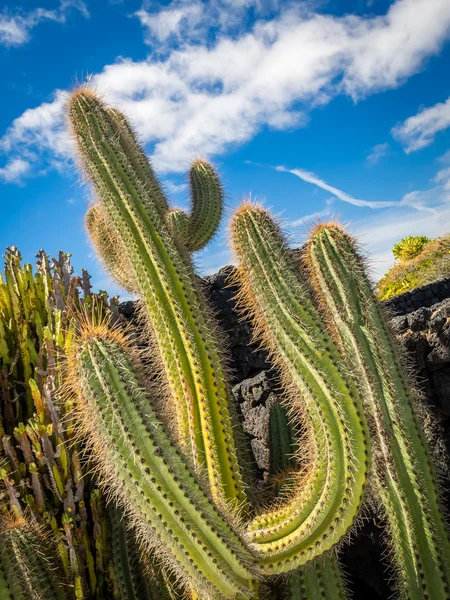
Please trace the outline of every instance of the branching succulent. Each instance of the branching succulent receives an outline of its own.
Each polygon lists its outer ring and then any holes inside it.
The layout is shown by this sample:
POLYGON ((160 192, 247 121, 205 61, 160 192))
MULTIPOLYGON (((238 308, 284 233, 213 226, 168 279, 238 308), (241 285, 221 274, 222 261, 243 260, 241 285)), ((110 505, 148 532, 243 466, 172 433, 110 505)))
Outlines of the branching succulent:
MULTIPOLYGON (((400 597, 415 600, 449 599, 449 544, 430 457, 416 414, 416 401, 352 240, 335 225, 316 227, 306 250, 307 267, 291 254, 279 227, 262 207, 245 203, 232 217, 231 236, 237 262, 238 302, 244 315, 252 319, 255 336, 268 351, 283 383, 284 407, 274 407, 270 420, 272 475, 286 480, 278 497, 257 511, 251 502, 251 479, 241 458, 246 452, 229 386, 225 345, 192 264, 191 253, 205 246, 217 230, 222 215, 223 193, 216 171, 207 160, 195 160, 190 169, 191 205, 189 212, 171 207, 129 123, 118 110, 108 107, 92 90, 83 87, 73 92, 68 104, 68 115, 81 167, 96 193, 86 218, 87 231, 108 272, 120 285, 140 298, 141 337, 137 342, 118 321, 115 305, 75 298, 70 313, 56 293, 34 294, 23 320, 34 325, 14 331, 14 346, 20 354, 20 375, 27 383, 21 426, 5 403, 6 429, 14 435, 26 466, 19 465, 6 437, 4 444, 8 465, 4 478, 9 511, 22 515, 22 501, 14 502, 15 490, 22 482, 14 472, 25 469, 33 488, 32 510, 40 516, 50 505, 47 488, 39 487, 45 462, 32 466, 36 455, 33 433, 48 426, 41 396, 42 383, 30 383, 41 370, 37 349, 48 340, 58 344, 61 353, 45 353, 46 361, 55 360, 57 377, 65 379, 64 412, 69 419, 74 461, 86 450, 85 465, 97 487, 90 492, 97 556, 92 556, 92 539, 87 534, 76 541, 85 549, 78 579, 66 568, 70 597, 105 597, 94 564, 101 567, 102 581, 109 582, 109 593, 118 600, 161 599, 262 600, 277 575, 291 600, 343 599, 347 596, 335 550, 357 521, 367 491, 384 507, 397 565, 400 597), (48 332, 42 318, 50 296, 56 301, 46 312, 56 321, 48 332), (104 512, 103 492, 113 506, 104 512), (90 573, 89 586, 81 573, 90 573), (108 556, 108 528, 112 549, 108 556)), ((0 330, 0 347, 6 378, 18 367, 11 358, 6 330, 0 330)), ((73 482, 50 468, 61 498, 73 482)), ((63 566, 66 560, 66 538, 57 544, 63 566)), ((57 432, 58 449, 65 450, 65 429, 57 432)), ((68 459, 56 454, 56 468, 67 466, 68 459)), ((48 272, 39 287, 51 284, 48 272)), ((24 272, 25 281, 33 282, 32 274, 24 272)), ((68 276, 63 290, 72 285, 68 276)))

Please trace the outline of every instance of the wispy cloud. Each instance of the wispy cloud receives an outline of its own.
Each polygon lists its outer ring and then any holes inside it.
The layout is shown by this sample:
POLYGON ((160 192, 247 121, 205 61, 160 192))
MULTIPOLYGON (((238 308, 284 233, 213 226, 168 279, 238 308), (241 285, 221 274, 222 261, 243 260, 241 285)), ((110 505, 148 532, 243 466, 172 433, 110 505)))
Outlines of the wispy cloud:
MULTIPOLYGON (((145 61, 119 60, 92 77, 92 84, 106 95, 108 101, 130 114, 142 140, 148 144, 155 166, 164 172, 183 172, 196 153, 208 156, 220 154, 253 138, 263 126, 282 129, 304 125, 312 109, 343 93, 357 99, 384 89, 395 88, 420 69, 427 58, 437 53, 450 33, 450 3, 446 0, 396 0, 384 16, 335 16, 313 11, 311 3, 281 3, 277 15, 260 18, 249 31, 246 19, 230 33, 218 28, 212 42, 208 36, 185 43, 167 52, 163 57, 152 54, 145 61)), ((70 145, 63 131, 61 92, 57 92, 54 101, 27 111, 15 120, 0 142, 4 152, 20 156, 33 154, 36 171, 48 166, 50 159, 58 162, 70 154, 70 145)), ((223 19, 231 18, 236 5, 250 6, 252 0, 223 0, 223 19)), ((189 15, 196 2, 185 2, 174 6, 189 15)), ((355 200, 346 194, 347 201, 355 200)))
POLYGON ((75 9, 79 11, 86 17, 90 16, 85 3, 81 0, 61 0, 60 5, 57 9, 50 10, 43 8, 37 8, 29 12, 17 11, 10 11, 6 7, 0 15, 0 44, 6 46, 19 46, 29 41, 31 32, 36 26, 45 21, 53 21, 64 24, 71 9, 75 9))
POLYGON ((392 130, 392 134, 404 147, 406 153, 416 151, 431 144, 438 132, 450 127, 450 96, 446 101, 420 111, 415 115, 410 117, 403 122, 395 126, 392 130))
POLYGON ((378 144, 372 147, 366 158, 366 162, 371 165, 375 165, 384 157, 388 155, 390 150, 389 143, 384 143, 378 144))
POLYGON ((274 168, 278 171, 292 174, 304 181, 312 184, 332 194, 340 200, 358 207, 367 207, 373 209, 378 209, 390 207, 400 204, 400 202, 386 201, 370 201, 358 199, 339 189, 328 184, 313 173, 300 169, 288 169, 283 166, 277 166, 274 168))
POLYGON ((397 207, 405 207, 412 208, 419 211, 425 211, 436 215, 436 211, 433 205, 443 201, 450 201, 450 180, 450 169, 442 169, 436 176, 435 180, 439 185, 430 188, 426 190, 415 190, 404 195, 400 200, 392 201, 369 201, 356 198, 345 192, 335 187, 328 184, 313 173, 300 169, 288 169, 283 166, 275 166, 277 171, 289 173, 330 193, 334 196, 342 201, 357 207, 366 207, 372 209, 383 209, 397 207))

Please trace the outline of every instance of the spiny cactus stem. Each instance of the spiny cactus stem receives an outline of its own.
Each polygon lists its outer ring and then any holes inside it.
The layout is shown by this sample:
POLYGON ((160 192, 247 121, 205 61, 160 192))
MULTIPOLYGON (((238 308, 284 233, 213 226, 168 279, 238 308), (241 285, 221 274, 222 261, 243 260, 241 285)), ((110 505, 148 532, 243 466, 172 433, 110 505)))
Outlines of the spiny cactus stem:
POLYGON ((333 546, 352 524, 361 504, 368 466, 368 432, 357 390, 351 382, 343 376, 343 366, 340 362, 337 351, 287 255, 283 240, 277 228, 265 211, 247 204, 235 214, 232 225, 233 241, 239 264, 243 303, 255 317, 255 321, 264 344, 271 350, 273 358, 281 368, 284 380, 290 387, 290 397, 295 404, 299 394, 304 400, 314 450, 310 476, 306 482, 306 496, 301 489, 285 508, 257 517, 250 528, 251 538, 255 547, 261 554, 260 564, 270 572, 280 572, 301 565, 333 546))
POLYGON ((161 553, 184 579, 188 578, 193 586, 205 590, 205 595, 211 595, 214 589, 218 597, 233 598, 241 594, 244 599, 250 596, 252 576, 244 564, 251 564, 252 558, 235 533, 206 497, 184 464, 180 455, 172 445, 133 372, 133 367, 124 350, 117 343, 93 336, 82 345, 75 363, 80 377, 83 391, 80 400, 80 409, 92 423, 85 424, 104 481, 113 483, 113 490, 129 512, 137 530, 139 539, 152 551, 161 553))
POLYGON ((227 390, 219 348, 211 333, 212 325, 204 302, 194 282, 193 269, 186 256, 181 255, 165 224, 160 208, 137 176, 132 161, 128 161, 126 151, 115 131, 115 125, 100 101, 91 92, 79 91, 71 98, 70 111, 73 128, 82 157, 110 219, 129 252, 129 257, 134 266, 144 308, 160 354, 160 363, 169 388, 168 395, 174 402, 173 411, 185 422, 180 424, 178 438, 181 445, 192 444, 186 450, 196 464, 206 466, 212 495, 216 502, 233 505, 235 509, 245 505, 246 497, 237 459, 232 425, 227 403, 227 390), (190 433, 186 440, 186 426, 190 433))
POLYGON ((402 597, 422 599, 426 593, 432 599, 449 598, 450 564, 450 546, 440 510, 438 495, 429 453, 416 419, 411 391, 402 373, 401 361, 393 344, 377 302, 351 239, 336 226, 319 226, 310 239, 309 257, 318 292, 329 312, 336 333, 349 357, 356 368, 369 413, 374 422, 375 444, 379 449, 376 473, 378 492, 385 507, 393 542, 393 549, 400 575, 402 597))

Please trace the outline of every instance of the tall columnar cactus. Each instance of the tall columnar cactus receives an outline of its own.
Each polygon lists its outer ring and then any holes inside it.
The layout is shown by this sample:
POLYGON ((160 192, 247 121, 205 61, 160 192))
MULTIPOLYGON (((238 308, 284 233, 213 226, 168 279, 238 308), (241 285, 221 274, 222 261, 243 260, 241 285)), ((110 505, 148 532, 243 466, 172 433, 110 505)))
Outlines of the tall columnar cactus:
POLYGON ((370 415, 375 461, 375 493, 383 505, 389 527, 394 558, 399 581, 399 593, 402 598, 439 600, 450 596, 450 543, 440 508, 439 493, 429 451, 421 427, 416 393, 411 381, 405 374, 404 361, 393 341, 382 310, 374 295, 372 287, 365 273, 364 261, 359 256, 355 240, 335 224, 324 224, 315 228, 311 234, 307 252, 310 271, 317 293, 337 340, 352 366, 354 378, 358 382, 365 405, 366 414, 370 415))
MULTIPOLYGON (((356 388, 343 373, 337 351, 300 283, 293 276, 287 282, 280 277, 281 296, 292 282, 301 299, 287 298, 289 317, 275 307, 280 298, 266 298, 258 313, 258 320, 266 319, 270 333, 265 339, 273 349, 280 347, 285 380, 290 380, 292 411, 307 424, 310 435, 311 468, 286 502, 242 524, 250 512, 238 461, 221 348, 215 334, 216 327, 195 278, 188 252, 204 244, 216 227, 217 211, 208 209, 221 194, 216 174, 206 162, 195 162, 191 170, 193 209, 189 216, 170 211, 149 165, 143 163, 143 152, 121 114, 106 107, 91 90, 79 89, 70 97, 69 117, 82 164, 93 183, 97 197, 131 264, 141 298, 142 310, 151 331, 152 364, 165 388, 162 404, 159 390, 142 391, 142 378, 125 342, 120 336, 95 323, 81 331, 71 353, 71 372, 82 426, 97 459, 101 479, 127 510, 148 550, 158 553, 179 578, 203 597, 248 598, 254 595, 259 577, 291 571, 333 547, 352 525, 361 504, 369 458, 367 429, 356 388), (176 418, 175 447, 164 429, 174 412, 176 418), (196 228, 200 241, 192 242, 196 228)), ((264 288, 266 281, 261 279, 255 286, 264 288)), ((238 243, 246 243, 243 231, 238 243)))
POLYGON ((232 423, 227 402, 227 386, 220 345, 212 334, 214 327, 203 299, 199 292, 190 261, 170 232, 166 222, 167 203, 148 163, 143 163, 143 152, 125 121, 117 112, 106 108, 90 90, 82 89, 73 94, 69 107, 69 116, 81 160, 95 187, 97 194, 132 263, 144 310, 158 356, 159 369, 167 400, 176 419, 178 442, 194 466, 205 469, 214 501, 243 507, 247 501, 239 467, 237 462, 232 423))
MULTIPOLYGON (((320 292, 320 310, 279 229, 265 210, 246 204, 234 214, 231 230, 238 263, 241 305, 253 321, 258 336, 282 374, 291 419, 305 432, 299 441, 303 464, 293 476, 292 494, 256 516, 247 498, 241 468, 223 352, 210 311, 194 274, 190 253, 203 246, 216 231, 222 210, 222 191, 215 170, 205 161, 195 161, 190 172, 192 207, 190 213, 171 209, 137 139, 121 112, 107 107, 91 90, 76 90, 69 101, 69 117, 81 163, 95 189, 97 202, 88 215, 88 229, 111 273, 120 281, 125 270, 139 296, 150 339, 145 357, 146 372, 125 336, 100 318, 81 322, 70 349, 68 379, 81 430, 97 467, 99 481, 122 506, 145 553, 162 562, 165 571, 196 598, 256 599, 265 576, 290 573, 291 598, 345 597, 341 575, 332 550, 356 520, 371 471, 371 437, 375 451, 372 487, 385 505, 402 579, 401 594, 412 599, 448 598, 448 544, 428 454, 413 409, 407 381, 351 242, 335 228, 318 227, 310 244, 310 266, 320 292), (144 382, 150 370, 152 383, 144 382)), ((130 579, 126 589, 134 593, 130 579)))

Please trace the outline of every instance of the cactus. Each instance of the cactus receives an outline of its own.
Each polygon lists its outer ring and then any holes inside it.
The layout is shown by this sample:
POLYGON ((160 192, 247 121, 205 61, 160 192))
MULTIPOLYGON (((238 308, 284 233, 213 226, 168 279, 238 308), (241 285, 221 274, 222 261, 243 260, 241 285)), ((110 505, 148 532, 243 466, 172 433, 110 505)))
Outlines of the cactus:
POLYGON ((398 589, 400 597, 411 599, 427 598, 436 600, 450 597, 450 544, 442 515, 436 478, 418 414, 417 394, 411 381, 405 374, 404 361, 393 341, 382 310, 376 300, 355 241, 334 223, 317 226, 312 232, 307 251, 308 261, 317 294, 332 327, 337 341, 354 369, 354 379, 358 381, 365 404, 366 413, 370 416, 375 459, 374 472, 374 493, 384 509, 391 537, 395 566, 398 573, 398 589))
MULTIPOLYGON (((369 459, 368 434, 356 387, 344 375, 337 352, 310 300, 297 279, 293 288, 308 305, 303 309, 294 296, 289 298, 292 324, 280 313, 273 318, 269 301, 257 318, 267 309, 270 334, 264 338, 273 349, 280 348, 283 359, 278 362, 290 383, 292 411, 307 424, 310 435, 311 470, 287 501, 251 519, 237 454, 225 367, 215 324, 195 278, 189 253, 207 240, 216 226, 214 198, 221 200, 220 186, 211 167, 195 162, 191 170, 193 209, 189 216, 169 209, 149 165, 144 167, 142 149, 117 111, 111 112, 93 92, 84 88, 75 91, 69 102, 69 117, 82 166, 93 184, 100 203, 132 266, 141 298, 142 312, 151 333, 151 364, 165 390, 142 391, 143 379, 126 343, 119 335, 95 323, 82 330, 70 356, 71 374, 81 425, 97 463, 102 482, 126 509, 148 551, 159 553, 183 584, 206 596, 232 598, 253 596, 260 576, 288 572, 332 548, 352 525, 361 504, 369 459), (203 241, 193 243, 196 226, 203 241), (300 392, 305 398, 305 407, 297 401, 300 392), (152 475, 164 469, 165 479, 152 475), (157 423, 155 430, 148 426, 149 422, 157 423), (199 545, 207 550, 205 555, 198 550, 199 545)), ((281 281, 282 294, 289 283, 281 281)))
POLYGON ((99 204, 92 204, 87 211, 85 218, 85 224, 92 244, 101 259, 104 266, 114 280, 118 282, 121 287, 132 294, 136 294, 135 281, 132 264, 128 261, 126 252, 121 244, 121 240, 116 234, 114 229, 110 223, 103 207, 99 204))
POLYGON ((236 457, 232 423, 227 403, 227 386, 220 346, 211 332, 215 328, 199 290, 187 252, 180 251, 165 222, 165 208, 167 204, 150 167, 142 167, 143 152, 129 132, 129 127, 120 124, 116 113, 112 115, 91 91, 82 88, 72 95, 69 105, 69 116, 80 157, 114 228, 134 267, 134 272, 142 301, 143 309, 158 357, 154 362, 166 387, 165 404, 175 417, 178 442, 195 467, 202 468, 207 472, 211 492, 215 501, 240 506, 246 505, 246 495, 236 457), (176 406, 173 402, 173 397, 180 400, 176 406))
POLYGON ((26 522, 22 517, 4 523, 0 530, 0 597, 4 600, 69 600, 69 588, 64 585, 62 574, 58 573, 56 560, 52 560, 52 548, 48 541, 37 528, 26 522))
MULTIPOLYGON (((357 260, 332 227, 326 242, 337 242, 330 260, 314 257, 312 241, 310 265, 318 289, 312 294, 295 257, 290 254, 280 229, 262 208, 246 204, 234 214, 231 229, 238 266, 240 308, 252 319, 258 339, 269 351, 283 382, 285 409, 278 406, 271 413, 272 475, 290 471, 278 497, 258 513, 247 496, 247 475, 240 459, 243 449, 227 377, 227 359, 215 322, 193 268, 191 254, 209 242, 221 221, 223 193, 216 171, 206 160, 195 160, 190 169, 191 210, 172 209, 131 127, 120 112, 107 106, 91 91, 83 87, 72 94, 67 108, 82 167, 94 187, 96 198, 85 219, 89 235, 112 277, 139 298, 144 328, 142 340, 128 334, 118 319, 116 303, 91 293, 88 276, 73 279, 67 256, 61 255, 53 274, 43 252, 38 275, 19 267, 20 259, 13 249, 7 257, 6 281, 0 285, 0 341, 2 405, 2 504, 18 523, 25 512, 44 528, 57 556, 68 587, 58 585, 45 597, 94 598, 113 597, 118 600, 190 598, 252 600, 263 598, 275 575, 282 575, 291 599, 346 598, 335 550, 357 520, 367 486, 384 504, 400 573, 400 594, 410 598, 448 598, 448 544, 429 457, 414 411, 402 368, 361 268, 351 270, 357 260), (326 264, 333 272, 319 296, 320 269, 326 264), (103 494, 107 494, 112 506, 106 512, 103 494), (431 577, 434 560, 438 577, 431 577), (88 451, 80 463, 82 448, 88 451)), ((0 557, 0 586, 5 586, 5 552, 0 557)), ((323 247, 326 227, 313 233, 323 247)))

